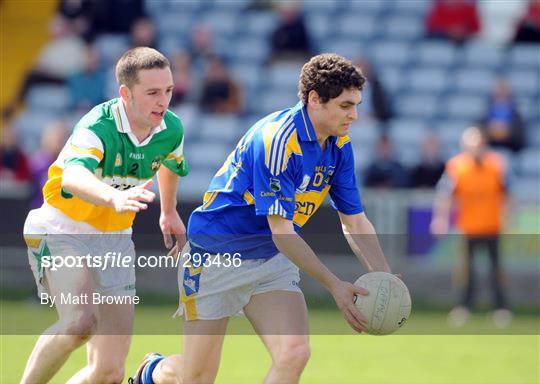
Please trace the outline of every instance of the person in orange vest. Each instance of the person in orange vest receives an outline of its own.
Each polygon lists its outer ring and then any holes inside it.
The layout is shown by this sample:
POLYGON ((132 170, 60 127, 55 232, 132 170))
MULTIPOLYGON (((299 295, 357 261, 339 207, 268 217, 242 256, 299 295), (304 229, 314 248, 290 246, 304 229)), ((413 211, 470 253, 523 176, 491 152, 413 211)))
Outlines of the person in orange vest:
POLYGON ((457 227, 466 239, 466 284, 460 304, 451 310, 448 319, 452 326, 463 326, 469 318, 475 293, 477 289, 473 263, 477 251, 483 247, 487 250, 491 264, 490 279, 494 302, 493 322, 496 326, 505 327, 511 322, 512 314, 508 309, 503 287, 503 277, 499 254, 499 239, 503 223, 507 194, 506 172, 503 158, 498 154, 488 149, 483 132, 478 127, 469 127, 463 133, 461 141, 463 151, 449 160, 446 165, 445 172, 438 185, 431 228, 432 233, 439 235, 448 233, 452 205, 457 210, 457 227))

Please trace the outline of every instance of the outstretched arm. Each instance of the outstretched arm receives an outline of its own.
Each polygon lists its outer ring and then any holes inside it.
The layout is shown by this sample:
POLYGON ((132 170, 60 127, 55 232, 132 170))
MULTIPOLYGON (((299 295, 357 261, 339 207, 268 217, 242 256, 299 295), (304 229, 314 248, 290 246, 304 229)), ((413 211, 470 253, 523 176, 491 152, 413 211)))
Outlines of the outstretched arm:
POLYGON ((113 208, 118 212, 138 212, 147 208, 147 203, 151 202, 155 198, 155 194, 147 189, 152 186, 152 179, 139 186, 122 191, 116 189, 102 182, 89 170, 83 166, 74 164, 65 168, 62 177, 62 188, 66 191, 92 204, 102 206, 113 208))

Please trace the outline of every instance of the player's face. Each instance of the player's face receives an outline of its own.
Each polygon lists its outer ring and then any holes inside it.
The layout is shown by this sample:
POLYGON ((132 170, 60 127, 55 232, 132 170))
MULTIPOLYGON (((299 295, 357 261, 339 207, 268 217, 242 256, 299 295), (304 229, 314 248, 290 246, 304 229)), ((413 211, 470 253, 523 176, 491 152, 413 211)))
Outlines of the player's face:
POLYGON ((358 116, 357 109, 362 100, 361 92, 357 89, 346 89, 337 97, 329 100, 327 103, 321 104, 322 110, 320 124, 325 134, 331 136, 336 136, 340 137, 348 135, 350 127, 353 121, 357 120, 358 116))
POLYGON ((158 68, 138 71, 138 81, 129 91, 128 102, 131 108, 129 108, 136 123, 140 127, 146 129, 158 126, 161 122, 171 100, 173 87, 173 81, 170 69, 167 67, 162 69, 158 68))

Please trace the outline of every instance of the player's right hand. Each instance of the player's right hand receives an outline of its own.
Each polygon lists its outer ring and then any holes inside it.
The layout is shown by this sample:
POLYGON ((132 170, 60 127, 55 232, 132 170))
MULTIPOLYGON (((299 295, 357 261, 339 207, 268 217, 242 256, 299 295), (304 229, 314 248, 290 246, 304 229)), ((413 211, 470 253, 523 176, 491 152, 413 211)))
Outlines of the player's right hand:
POLYGON ((365 289, 348 282, 340 281, 334 285, 330 291, 338 307, 349 324, 354 330, 360 333, 365 332, 368 321, 358 309, 354 303, 356 295, 366 295, 370 293, 365 289))
POLYGON ((154 193, 148 189, 152 187, 153 183, 152 178, 143 184, 123 191, 117 191, 113 198, 113 204, 115 211, 119 213, 126 212, 138 212, 147 209, 147 203, 152 202, 155 197, 155 193, 154 193))

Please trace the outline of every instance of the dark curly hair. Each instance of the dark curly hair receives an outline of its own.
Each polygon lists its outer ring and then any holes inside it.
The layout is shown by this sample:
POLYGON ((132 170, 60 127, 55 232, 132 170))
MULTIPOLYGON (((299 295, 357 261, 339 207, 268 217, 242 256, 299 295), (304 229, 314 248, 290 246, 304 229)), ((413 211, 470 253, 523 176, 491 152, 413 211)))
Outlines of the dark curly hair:
POLYGON ((298 96, 306 105, 308 100, 308 95, 311 90, 316 91, 323 103, 327 103, 330 99, 338 97, 344 89, 357 88, 355 89, 363 90, 366 79, 359 68, 354 66, 351 61, 334 53, 324 53, 313 57, 303 66, 300 77, 298 96))

